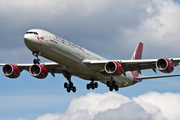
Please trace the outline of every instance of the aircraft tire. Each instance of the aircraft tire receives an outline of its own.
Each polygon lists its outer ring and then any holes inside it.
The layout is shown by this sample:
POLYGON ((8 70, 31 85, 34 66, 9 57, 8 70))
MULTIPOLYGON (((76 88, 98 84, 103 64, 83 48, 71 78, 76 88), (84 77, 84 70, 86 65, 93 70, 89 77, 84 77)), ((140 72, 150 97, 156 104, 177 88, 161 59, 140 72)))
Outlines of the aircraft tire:
POLYGON ((110 87, 110 81, 107 81, 107 87, 110 87))
POLYGON ((109 89, 111 91, 113 91, 113 86, 110 86, 109 89))
POLYGON ((98 83, 96 81, 94 84, 96 89, 97 87, 98 89, 98 83))
POLYGON ((116 91, 120 90, 119 89, 118 85, 116 85, 115 88, 116 91))
POLYGON ((69 85, 71 89, 72 87, 73 89, 73 83, 71 81, 69 85))
POLYGON ((35 60, 34 58, 33 63, 36 64, 37 62, 36 58, 35 60))
POLYGON ((91 87, 93 89, 95 89, 95 84, 92 84, 91 87))
POLYGON ((40 59, 37 59, 36 62, 38 64, 40 64, 40 59))
POLYGON ((92 87, 91 86, 90 84, 87 84, 86 88, 87 86, 87 90, 88 90, 92 87))
POLYGON ((68 83, 66 81, 64 84, 64 88, 67 88, 68 87, 68 83))
POLYGON ((76 91, 76 87, 73 87, 72 91, 75 93, 76 91))
POLYGON ((67 92, 69 93, 71 89, 69 88, 71 87, 67 87, 67 92))
POLYGON ((116 86, 116 82, 114 81, 112 81, 112 85, 115 86, 116 86))

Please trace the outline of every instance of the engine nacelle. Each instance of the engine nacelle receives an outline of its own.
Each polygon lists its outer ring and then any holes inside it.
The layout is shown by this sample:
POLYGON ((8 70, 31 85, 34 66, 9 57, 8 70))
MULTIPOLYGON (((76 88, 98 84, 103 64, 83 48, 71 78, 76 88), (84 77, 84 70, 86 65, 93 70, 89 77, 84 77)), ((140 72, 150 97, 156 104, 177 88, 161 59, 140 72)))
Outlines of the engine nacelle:
POLYGON ((48 74, 48 72, 47 68, 39 64, 34 64, 36 65, 32 65, 29 69, 29 73, 34 77, 41 79, 46 78, 48 74))
POLYGON ((123 74, 124 70, 122 65, 114 61, 112 61, 105 64, 105 69, 106 73, 108 73, 110 75, 114 76, 118 76, 122 74, 123 74))
POLYGON ((160 71, 164 73, 171 73, 174 69, 174 64, 169 60, 165 58, 160 58, 162 59, 158 59, 156 63, 156 68, 160 71))
POLYGON ((16 66, 12 64, 7 64, 3 66, 2 71, 3 75, 7 76, 5 77, 14 78, 18 78, 20 74, 20 69, 16 66))

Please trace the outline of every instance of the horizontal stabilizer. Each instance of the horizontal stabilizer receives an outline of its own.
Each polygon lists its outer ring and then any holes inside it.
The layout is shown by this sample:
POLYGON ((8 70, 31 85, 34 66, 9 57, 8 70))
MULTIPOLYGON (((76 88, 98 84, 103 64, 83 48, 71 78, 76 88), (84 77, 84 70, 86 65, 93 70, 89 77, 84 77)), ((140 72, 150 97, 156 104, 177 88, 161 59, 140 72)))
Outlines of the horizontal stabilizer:
POLYGON ((137 77, 136 79, 140 80, 149 79, 160 78, 171 77, 180 76, 180 74, 176 74, 178 75, 168 75, 158 76, 154 76, 142 77, 137 77))

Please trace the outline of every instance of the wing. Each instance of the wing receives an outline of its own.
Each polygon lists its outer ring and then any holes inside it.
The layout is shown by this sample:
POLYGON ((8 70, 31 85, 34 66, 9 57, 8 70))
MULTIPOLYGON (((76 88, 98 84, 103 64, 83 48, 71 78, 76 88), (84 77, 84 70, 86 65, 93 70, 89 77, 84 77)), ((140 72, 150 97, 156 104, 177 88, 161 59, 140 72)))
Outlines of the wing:
MULTIPOLYGON (((48 69, 48 73, 49 71, 54 77, 55 75, 55 73, 63 73, 64 70, 66 70, 65 67, 57 63, 53 62, 49 63, 42 63, 40 64, 44 66, 48 69)), ((29 67, 33 65, 34 64, 13 64, 16 66, 22 71, 25 70, 29 71, 29 67)), ((7 64, 5 64, 0 64, 0 66, 3 66, 7 64)))
MULTIPOLYGON (((141 70, 150 69, 152 69, 156 74, 156 62, 160 59, 149 59, 133 60, 91 60, 85 59, 87 60, 83 60, 83 63, 87 65, 89 67, 95 71, 103 72, 104 70, 105 64, 111 61, 114 61, 122 65, 124 69, 125 72, 130 71, 139 71, 137 72, 141 73, 141 70)), ((180 59, 180 58, 170 58, 167 60, 170 60, 174 65, 175 66, 179 65, 180 59)))

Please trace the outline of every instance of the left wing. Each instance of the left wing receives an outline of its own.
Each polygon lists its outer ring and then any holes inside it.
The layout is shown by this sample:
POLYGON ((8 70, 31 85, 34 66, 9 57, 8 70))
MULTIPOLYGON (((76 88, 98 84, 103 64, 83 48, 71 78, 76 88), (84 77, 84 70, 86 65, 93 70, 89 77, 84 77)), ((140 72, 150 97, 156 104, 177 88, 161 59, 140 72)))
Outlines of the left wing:
MULTIPOLYGON (((48 72, 50 72, 55 78, 55 73, 63 73, 64 70, 66 70, 65 67, 57 63, 53 62, 49 63, 43 63, 39 64, 47 68, 48 72)), ((18 67, 20 70, 21 71, 25 70, 29 71, 29 68, 33 65, 35 64, 14 64, 14 66, 18 67)), ((3 66, 8 64, 2 64, 1 62, 0 66, 3 66)), ((10 65, 9 63, 8 65, 10 65)))
MULTIPOLYGON (((168 67, 170 61, 174 66, 175 66, 179 65, 180 59, 180 58, 173 58, 165 59, 167 58, 163 58, 159 59, 149 59, 133 60, 87 60, 89 59, 83 60, 83 63, 87 65, 89 67, 95 71, 103 72, 105 68, 105 66, 108 62, 112 62, 113 61, 118 63, 122 65, 124 70, 124 72, 131 71, 139 71, 137 72, 141 73, 141 70, 150 69, 152 69, 156 74, 156 69, 158 66, 157 64, 157 63, 161 65, 161 66, 159 66, 160 67, 162 66, 163 67, 165 68, 168 67), (162 65, 167 65, 165 66, 162 65)), ((161 70, 162 68, 158 68, 158 70, 161 70)))

